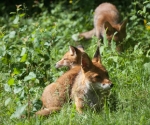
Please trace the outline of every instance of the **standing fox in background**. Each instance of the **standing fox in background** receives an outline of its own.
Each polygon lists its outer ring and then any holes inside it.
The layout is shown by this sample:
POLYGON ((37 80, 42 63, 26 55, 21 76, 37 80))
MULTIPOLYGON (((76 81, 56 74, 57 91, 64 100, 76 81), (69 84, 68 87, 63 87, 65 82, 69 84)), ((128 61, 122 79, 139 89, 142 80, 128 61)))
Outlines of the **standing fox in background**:
POLYGON ((95 35, 99 39, 104 37, 106 31, 106 37, 110 43, 111 39, 112 41, 112 37, 116 42, 117 48, 115 48, 119 51, 122 51, 122 49, 121 45, 119 45, 123 40, 126 36, 126 26, 127 20, 123 21, 120 25, 119 18, 119 13, 115 6, 113 4, 107 3, 102 3, 95 9, 94 18, 94 28, 90 31, 79 34, 79 37, 82 37, 86 39, 90 39, 91 38, 95 35), (115 33, 117 34, 114 34, 115 33))

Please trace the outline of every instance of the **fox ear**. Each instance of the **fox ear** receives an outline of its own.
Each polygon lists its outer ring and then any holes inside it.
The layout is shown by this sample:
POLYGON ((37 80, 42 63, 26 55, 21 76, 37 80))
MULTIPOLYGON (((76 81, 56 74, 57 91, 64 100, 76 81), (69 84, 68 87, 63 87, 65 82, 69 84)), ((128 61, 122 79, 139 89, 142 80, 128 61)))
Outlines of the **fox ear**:
POLYGON ((128 19, 126 19, 121 23, 120 30, 121 31, 126 31, 126 25, 128 21, 128 19))
POLYGON ((76 50, 76 49, 78 49, 73 46, 69 46, 69 51, 71 56, 76 56, 76 50))
POLYGON ((116 31, 109 22, 105 22, 104 25, 105 30, 106 28, 106 34, 110 35, 114 33, 116 31))
POLYGON ((81 52, 85 52, 84 49, 85 48, 81 45, 78 45, 77 47, 81 52))
POLYGON ((82 53, 81 62, 81 66, 84 72, 87 72, 91 67, 93 65, 91 60, 87 54, 85 52, 83 55, 82 53))
POLYGON ((101 60, 100 49, 100 45, 98 45, 97 49, 92 60, 92 62, 97 62, 101 64, 101 60))

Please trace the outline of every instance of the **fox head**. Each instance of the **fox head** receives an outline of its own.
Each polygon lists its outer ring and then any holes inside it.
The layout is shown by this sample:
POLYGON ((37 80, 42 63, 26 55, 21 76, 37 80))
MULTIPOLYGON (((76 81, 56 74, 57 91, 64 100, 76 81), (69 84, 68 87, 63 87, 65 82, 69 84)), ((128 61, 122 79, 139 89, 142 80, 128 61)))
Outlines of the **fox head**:
POLYGON ((77 48, 73 46, 69 46, 69 51, 65 54, 61 60, 56 63, 55 67, 57 68, 61 68, 62 66, 66 66, 72 68, 77 65, 80 65, 81 61, 81 56, 84 51, 83 47, 80 45, 78 46, 77 47, 77 48))
POLYGON ((85 83, 87 87, 87 88, 97 90, 109 90, 113 85, 111 81, 109 80, 109 76, 107 71, 103 65, 101 63, 99 49, 99 47, 98 47, 96 52, 92 61, 90 59, 88 56, 89 55, 83 54, 81 61, 81 69, 84 80, 83 78, 82 83, 85 83))
POLYGON ((111 41, 113 37, 113 40, 117 42, 118 43, 122 41, 123 41, 123 40, 126 36, 126 28, 127 20, 123 21, 121 24, 117 24, 112 26, 109 22, 105 22, 104 25, 105 30, 106 28, 106 36, 108 41, 111 41))

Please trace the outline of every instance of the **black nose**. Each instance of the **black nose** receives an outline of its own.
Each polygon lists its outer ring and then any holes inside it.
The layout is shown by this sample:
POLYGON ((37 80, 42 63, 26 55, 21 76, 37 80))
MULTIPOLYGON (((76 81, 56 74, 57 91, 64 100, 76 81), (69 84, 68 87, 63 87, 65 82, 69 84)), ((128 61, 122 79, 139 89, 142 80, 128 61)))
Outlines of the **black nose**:
POLYGON ((111 84, 110 87, 112 88, 114 85, 115 84, 111 84))

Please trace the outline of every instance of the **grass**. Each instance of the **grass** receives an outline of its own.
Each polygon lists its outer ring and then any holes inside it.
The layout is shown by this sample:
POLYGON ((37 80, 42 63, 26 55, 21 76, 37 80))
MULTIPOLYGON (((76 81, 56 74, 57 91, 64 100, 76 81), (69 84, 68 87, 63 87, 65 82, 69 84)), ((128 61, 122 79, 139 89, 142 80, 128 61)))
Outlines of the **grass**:
MULTIPOLYGON (((3 125, 9 124, 10 125, 81 125, 150 125, 149 115, 150 117, 150 78, 149 37, 149 31, 141 24, 136 20, 129 20, 127 27, 127 37, 124 43, 125 51, 119 54, 104 45, 100 47, 105 49, 102 52, 102 62, 108 71, 110 76, 110 78, 115 85, 111 92, 111 99, 106 101, 109 105, 108 107, 107 104, 101 112, 95 112, 89 109, 85 110, 83 114, 79 114, 76 112, 74 104, 65 104, 61 111, 53 114, 47 117, 38 117, 34 115, 35 111, 41 108, 41 103, 39 100, 44 87, 58 78, 67 69, 63 68, 56 71, 54 65, 68 49, 68 45, 74 45, 81 44, 85 47, 85 51, 92 57, 95 51, 97 41, 94 37, 92 40, 79 42, 74 42, 71 37, 74 34, 90 28, 92 27, 92 11, 88 17, 89 12, 85 13, 71 10, 72 12, 66 10, 58 4, 55 8, 53 6, 51 13, 49 13, 45 10, 39 15, 28 18, 23 17, 23 13, 18 12, 19 20, 17 23, 16 15, 12 16, 7 20, 7 25, 5 22, 5 17, 0 18, 1 29, 0 42, 0 86, 0 123, 3 125), (13 34, 15 30, 15 35, 13 34)), ((135 13, 129 13, 130 16, 135 13)))

